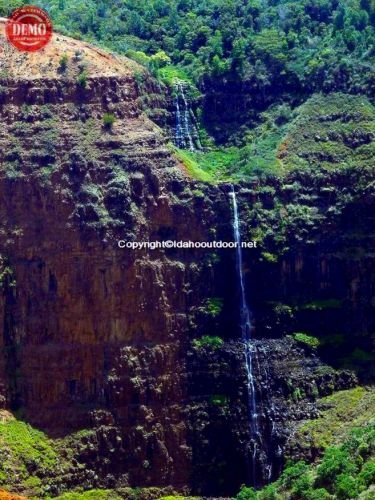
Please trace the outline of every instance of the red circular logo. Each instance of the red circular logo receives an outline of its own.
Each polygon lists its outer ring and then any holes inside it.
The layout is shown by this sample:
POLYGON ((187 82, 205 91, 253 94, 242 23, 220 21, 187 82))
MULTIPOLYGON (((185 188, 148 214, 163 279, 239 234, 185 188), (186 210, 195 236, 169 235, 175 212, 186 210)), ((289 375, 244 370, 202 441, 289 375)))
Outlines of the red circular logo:
POLYGON ((42 49, 48 44, 52 36, 52 24, 47 13, 43 10, 34 6, 25 6, 14 10, 6 24, 6 35, 9 42, 20 51, 34 52, 42 49))

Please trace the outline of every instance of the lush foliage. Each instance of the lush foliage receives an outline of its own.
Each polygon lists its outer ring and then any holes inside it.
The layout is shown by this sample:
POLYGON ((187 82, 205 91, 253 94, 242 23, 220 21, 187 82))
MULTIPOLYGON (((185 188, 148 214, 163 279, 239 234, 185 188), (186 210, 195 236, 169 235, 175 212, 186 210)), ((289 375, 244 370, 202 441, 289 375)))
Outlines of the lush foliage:
MULTIPOLYGON (((166 0, 106 2, 102 0, 36 0, 32 2, 47 9, 52 16, 56 28, 66 33, 96 41, 124 53, 130 50, 147 53, 147 57, 156 56, 157 65, 170 61, 183 67, 200 84, 217 81, 234 81, 251 87, 262 94, 272 87, 277 89, 284 85, 310 90, 322 89, 326 90, 341 89, 372 91, 369 69, 373 52, 375 5, 372 0, 317 0, 297 1, 277 0, 262 2, 255 0, 245 3, 238 0, 177 0, 173 2, 166 0)), ((0 13, 8 13, 10 9, 9 2, 2 2, 0 13)), ((19 5, 19 0, 13 0, 10 4, 19 5)))
MULTIPOLYGON (((293 108, 314 93, 340 91, 374 96, 374 36, 375 2, 371 0, 266 0, 255 0, 245 3, 240 0, 166 0, 106 2, 102 0, 33 0, 34 3, 48 10, 53 20, 55 29, 71 36, 88 40, 128 56, 150 69, 158 78, 170 85, 175 78, 191 81, 209 98, 200 113, 200 121, 218 140, 249 145, 246 151, 241 152, 240 162, 247 156, 254 158, 246 170, 276 167, 273 151, 281 139, 284 123, 293 108), (244 135, 258 123, 259 113, 275 105, 284 107, 277 121, 277 127, 262 138, 257 131, 256 141, 244 135), (228 105, 233 112, 228 114, 228 105)), ((19 0, 8 2, 0 1, 0 15, 6 15, 19 4, 19 0)), ((322 140, 314 148, 331 148, 322 140)), ((85 74, 79 78, 80 85, 85 86, 85 74)))
POLYGON ((194 339, 192 343, 194 347, 198 348, 207 347, 214 348, 212 349, 220 348, 224 343, 223 339, 217 336, 213 336, 205 335, 197 339, 194 339))
POLYGON ((211 297, 206 300, 204 305, 203 308, 205 313, 212 317, 216 317, 221 313, 223 305, 223 299, 219 297, 211 297))
POLYGON ((104 490, 97 489, 93 490, 89 490, 81 493, 76 492, 72 492, 66 493, 58 497, 57 496, 57 500, 120 500, 122 497, 114 491, 108 490, 104 490))
POLYGON ((305 453, 315 455, 322 452, 328 447, 336 444, 346 439, 350 433, 350 429, 354 427, 360 427, 366 424, 372 417, 375 412, 375 394, 374 390, 367 390, 362 387, 358 387, 353 389, 337 392, 320 400, 322 407, 325 408, 321 413, 320 418, 303 423, 296 432, 293 439, 300 449, 304 450, 305 453))
POLYGON ((177 158, 181 163, 187 174, 193 178, 201 181, 210 183, 214 182, 214 179, 210 173, 202 169, 200 165, 192 157, 187 151, 180 149, 172 148, 177 158))
MULTIPOLYGON (((316 95, 300 106, 292 110, 284 104, 273 106, 259 115, 259 122, 256 127, 246 129, 241 136, 246 145, 215 148, 209 147, 207 151, 186 151, 180 152, 180 158, 192 176, 201 180, 230 180, 234 181, 255 176, 282 176, 294 170, 322 169, 329 170, 367 167, 372 168, 372 159, 375 153, 375 108, 366 97, 350 96, 339 93, 333 93, 328 96, 316 95)), ((306 207, 297 213, 295 217, 314 216, 315 207, 306 207)), ((271 193, 273 187, 267 186, 271 193)))
POLYGON ((46 437, 43 433, 33 428, 24 422, 16 420, 10 417, 6 417, 4 421, 0 423, 0 486, 9 487, 20 486, 24 489, 34 494, 40 494, 42 491, 42 478, 47 475, 52 475, 58 463, 58 456, 54 448, 51 440, 46 437))
POLYGON ((319 465, 309 465, 301 461, 287 467, 279 479, 273 484, 258 492, 244 486, 236 497, 240 500, 276 500, 286 498, 293 500, 322 500, 332 498, 340 500, 347 500, 359 497, 360 493, 367 491, 375 483, 375 422, 371 421, 363 427, 354 429, 342 445, 327 448, 319 465))
POLYGON ((318 338, 315 337, 302 332, 298 332, 293 334, 293 338, 299 343, 305 346, 315 349, 319 346, 320 342, 318 338))
MULTIPOLYGON (((318 92, 330 93, 339 91, 374 96, 374 38, 375 2, 371 0, 275 0, 243 2, 239 0, 153 0, 146 2, 127 0, 108 2, 101 0, 33 0, 37 4, 48 10, 54 22, 55 29, 78 38, 83 38, 127 55, 148 68, 164 83, 171 85, 176 78, 194 83, 208 98, 198 112, 204 146, 211 147, 206 130, 219 141, 231 140, 232 149, 215 149, 205 154, 178 153, 182 162, 193 177, 206 182, 213 180, 236 180, 244 177, 266 173, 279 174, 292 168, 309 165, 317 166, 356 165, 369 162, 373 153, 373 111, 366 100, 353 101, 344 97, 332 106, 341 109, 340 115, 317 96, 306 107, 296 111, 296 105, 303 103, 311 95, 318 92), (311 120, 324 106, 328 119, 311 120)), ((7 14, 19 4, 19 0, 0 2, 0 14, 7 14)), ((86 87, 87 74, 83 71, 76 80, 79 85, 86 87)), ((67 63, 63 59, 60 67, 63 72, 67 63)))

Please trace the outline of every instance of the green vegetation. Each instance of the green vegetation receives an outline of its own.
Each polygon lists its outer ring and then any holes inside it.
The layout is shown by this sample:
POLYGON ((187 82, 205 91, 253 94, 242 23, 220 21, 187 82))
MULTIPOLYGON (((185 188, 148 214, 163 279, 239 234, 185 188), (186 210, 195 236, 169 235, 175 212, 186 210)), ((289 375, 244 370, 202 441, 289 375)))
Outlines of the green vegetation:
POLYGON ((342 301, 338 299, 329 299, 325 300, 318 300, 312 301, 302 305, 300 309, 315 311, 320 311, 328 309, 338 309, 342 308, 342 301))
POLYGON ((347 500, 359 497, 360 493, 368 491, 374 483, 375 479, 375 421, 372 420, 362 427, 354 428, 343 443, 338 446, 333 446, 326 449, 319 465, 308 465, 302 461, 288 466, 277 481, 257 493, 251 488, 243 486, 236 498, 242 500, 265 500, 270 499, 281 500, 285 498, 292 500, 322 500, 327 499, 347 500))
POLYGON ((68 64, 69 58, 67 54, 64 54, 60 59, 59 64, 59 68, 61 72, 65 72, 67 68, 68 64))
POLYGON ((371 498, 371 487, 375 480, 375 422, 373 418, 375 411, 375 390, 359 387, 349 390, 341 391, 320 400, 323 410, 320 418, 302 423, 293 438, 292 447, 297 446, 306 454, 308 449, 312 451, 313 455, 320 454, 323 458, 317 463, 309 465, 303 462, 288 465, 279 479, 274 483, 257 492, 250 488, 243 486, 236 499, 244 500, 281 500, 285 499, 296 500, 306 500, 343 499, 358 498, 361 493, 366 500, 371 498))
POLYGON ((53 446, 52 440, 48 439, 43 433, 33 428, 24 422, 10 418, 0 423, 0 453, 1 457, 0 466, 0 486, 11 489, 15 486, 21 486, 25 489, 32 492, 33 495, 40 495, 42 491, 41 487, 42 483, 42 479, 49 475, 52 477, 58 463, 58 456, 53 446))
POLYGON ((160 500, 183 500, 187 498, 188 498, 190 497, 176 496, 164 496, 163 498, 162 496, 160 500))
POLYGON ((232 167, 236 165, 239 160, 240 151, 239 148, 233 147, 229 147, 227 148, 221 148, 212 150, 205 153, 198 151, 194 152, 186 151, 185 153, 187 158, 192 162, 200 169, 206 173, 212 178, 220 180, 230 179, 232 167))
POLYGON ((205 182, 212 183, 214 179, 211 176, 208 172, 205 172, 191 156, 188 152, 177 148, 172 148, 175 154, 182 164, 186 171, 192 178, 205 182))
POLYGON ((81 71, 77 77, 77 83, 80 87, 85 88, 86 88, 87 84, 88 74, 86 70, 81 71))
POLYGON ((263 260, 269 263, 277 263, 278 261, 278 256, 269 252, 262 252, 262 254, 261 255, 263 260))
POLYGON ((195 198, 202 199, 205 197, 204 192, 198 189, 195 189, 191 191, 192 194, 195 198))
MULTIPOLYGON (((135 500, 156 498, 160 498, 162 500, 194 500, 194 497, 187 497, 176 495, 163 496, 164 490, 156 487, 136 488, 125 487, 114 490, 104 489, 95 489, 83 491, 69 492, 53 498, 57 500, 118 500, 122 499, 135 500)), ((51 500, 49 496, 47 500, 51 500)))
MULTIPOLYGON (((375 121, 374 107, 367 97, 372 98, 375 90, 373 57, 375 6, 371 0, 312 0, 304 1, 276 0, 264 3, 255 0, 245 5, 239 0, 209 0, 203 4, 197 0, 153 0, 144 4, 130 0, 112 3, 95 0, 36 0, 35 2, 49 12, 58 31, 93 42, 126 55, 147 68, 162 82, 172 87, 176 80, 188 81, 192 96, 200 104, 199 95, 204 94, 209 105, 197 106, 204 152, 176 151, 177 155, 191 176, 204 182, 233 181, 261 175, 280 176, 292 170, 311 167, 328 169, 371 166, 374 153, 375 121), (236 103, 217 97, 223 94, 236 96, 236 103), (226 147, 219 147, 213 142, 212 137, 226 147)), ((0 14, 8 14, 12 5, 19 6, 18 0, 0 4, 0 14)), ((76 82, 84 88, 87 84, 87 72, 83 68, 76 82)), ((61 63, 61 70, 67 65, 65 58, 61 63)))
POLYGON ((221 348, 224 343, 224 342, 222 338, 218 336, 213 336, 205 335, 198 339, 194 339, 192 343, 193 347, 198 348, 209 347, 213 349, 221 348))
POLYGON ((66 493, 60 496, 56 497, 55 496, 56 500, 119 500, 124 497, 112 490, 96 489, 94 490, 90 490, 79 493, 80 492, 72 492, 66 493))
POLYGON ((287 135, 279 145, 277 155, 288 170, 313 166, 323 168, 332 169, 339 165, 343 167, 372 165, 372 161, 375 151, 375 108, 365 96, 351 96, 339 93, 332 93, 328 96, 315 95, 299 108, 297 117, 291 124, 287 135))
POLYGON ((116 118, 114 114, 112 113, 105 113, 103 116, 103 124, 106 129, 111 129, 114 124, 116 120, 116 118))
POLYGON ((218 316, 221 312, 223 307, 223 299, 219 297, 212 297, 207 299, 206 299, 205 303, 203 307, 205 313, 214 318, 218 316))
POLYGON ((222 394, 216 394, 211 396, 209 401, 210 403, 211 404, 215 406, 223 406, 227 405, 228 401, 228 397, 222 394))
POLYGON ((163 51, 159 51, 152 55, 148 55, 144 52, 137 50, 129 49, 126 51, 126 55, 140 64, 148 68, 153 73, 157 74, 160 69, 170 64, 171 60, 169 56, 163 51))
POLYGON ((362 387, 352 389, 338 392, 321 399, 320 403, 323 408, 320 418, 303 423, 297 431, 294 437, 293 442, 297 443, 303 449, 311 449, 316 452, 321 452, 328 447, 339 443, 346 439, 353 427, 360 427, 364 425, 372 418, 375 413, 375 389, 368 390, 362 387))
MULTIPOLYGON (((233 149, 229 151, 219 147, 199 156, 193 154, 187 159, 215 179, 238 179, 263 173, 279 175, 288 170, 309 165, 356 165, 371 161, 373 125, 366 121, 366 114, 371 108, 366 97, 374 96, 374 34, 375 6, 372 0, 295 0, 253 1, 245 5, 239 0, 208 0, 202 4, 199 0, 152 0, 146 4, 129 0, 111 3, 100 0, 35 0, 35 4, 44 8, 50 13, 57 31, 84 39, 128 56, 147 68, 161 81, 170 86, 177 80, 189 82, 196 95, 204 94, 213 105, 200 107, 198 114, 205 146, 210 146, 210 140, 205 140, 207 131, 221 143, 230 143, 233 149), (324 102, 325 95, 342 93, 333 105, 324 102), (328 119, 313 121, 311 116, 323 110, 328 119), (235 100, 217 98, 223 92, 235 100), (314 94, 312 100, 305 106, 306 100, 314 94), (334 106, 341 112, 331 112, 334 106), (356 137, 358 128, 362 137, 356 137)), ((0 3, 0 14, 6 14, 21 2, 14 0, 0 3)), ((86 86, 85 79, 82 75, 79 85, 86 86)))
POLYGON ((158 77, 162 82, 171 87, 173 86, 176 81, 181 81, 192 83, 189 79, 188 74, 180 67, 172 65, 168 65, 163 67, 158 70, 158 77))
POLYGON ((320 344, 320 340, 317 338, 308 334, 300 332, 297 332, 292 334, 293 338, 299 343, 310 348, 314 349, 318 348, 320 344))
MULTIPOLYGON (((358 260, 366 249, 356 247, 366 229, 358 219, 355 232, 342 236, 342 225, 335 234, 336 222, 346 220, 356 198, 370 200, 373 193, 373 159, 375 155, 374 58, 375 3, 371 0, 274 0, 270 1, 212 0, 163 0, 106 2, 102 0, 36 0, 32 2, 49 10, 57 30, 108 47, 133 59, 146 68, 162 83, 171 87, 179 80, 189 83, 188 98, 195 99, 204 147, 202 151, 173 150, 189 176, 204 182, 235 181, 257 177, 256 182, 247 185, 249 204, 243 212, 249 237, 260 242, 262 266, 277 263, 292 247, 297 256, 300 248, 320 244, 328 232, 334 243, 325 254, 330 257, 358 260), (343 189, 337 189, 342 174, 354 182, 343 189)), ((314 500, 357 498, 374 483, 374 426, 371 419, 375 413, 374 391, 357 388, 320 399, 321 416, 317 419, 301 423, 294 436, 296 445, 308 456, 321 456, 321 462, 311 465, 301 462, 288 466, 279 480, 258 492, 244 486, 237 498, 314 500)), ((64 465, 54 442, 22 421, 10 420, 0 424, 0 485, 27 491, 39 499, 47 493, 46 478, 64 465)), ((36 106, 24 105, 12 131, 19 138, 34 134, 39 142, 28 153, 32 161, 24 164, 38 165, 33 174, 46 184, 54 171, 54 147, 59 136, 52 126, 53 108, 40 106, 40 118, 36 113, 36 106), (45 130, 33 131, 34 120, 45 119, 45 130)), ((298 315, 328 314, 344 308, 342 299, 314 300, 302 304, 291 298, 293 305, 274 303, 270 309, 278 333, 284 334, 298 315)), ((101 125, 110 130, 115 122, 115 114, 105 113, 102 120, 89 119, 72 130, 81 149, 65 159, 75 166, 93 160, 96 153, 90 146, 103 131, 101 125)), ((109 213, 103 201, 107 193, 87 178, 79 184, 80 203, 76 210, 90 210, 95 224, 107 225, 109 213)), ((334 331, 328 336, 319 332, 319 338, 302 332, 292 334, 297 343, 312 348, 345 345, 345 335, 334 331)), ((22 147, 17 142, 4 152, 3 169, 9 180, 22 176, 22 147)), ((127 199, 129 180, 122 167, 114 164, 108 185, 113 200, 127 199)), ((122 494, 109 490, 91 490, 63 494, 59 500, 118 499, 122 494)), ((375 356, 352 344, 343 362, 348 367, 374 365, 375 356)), ((223 305, 222 298, 210 297, 198 310, 207 322, 219 323, 223 305)), ((217 335, 203 335, 191 341, 194 349, 220 349, 225 341, 217 335)), ((317 391, 316 381, 301 389, 296 382, 289 392, 295 403, 317 391)), ((0 256, 0 286, 14 286, 12 269, 0 256)), ((84 64, 78 64, 77 86, 87 88, 88 74, 84 64)), ((25 2, 0 0, 0 13, 5 15, 25 2)), ((206 396, 210 404, 223 407, 228 401, 224 394, 206 396)), ((199 204, 206 194, 203 189, 193 189, 194 203, 199 204)), ((60 72, 66 72, 69 58, 65 53, 60 60, 60 72)), ((145 80, 143 68, 134 75, 139 85, 145 80)), ((126 157, 127 152, 112 150, 113 159, 126 157)), ((78 51, 72 61, 81 61, 83 55, 78 51)), ((215 329, 207 327, 197 331, 215 333, 215 329)), ((120 214, 137 210, 134 206, 120 214)), ((0 95, 7 95, 5 86, 0 95)))
POLYGON ((297 402, 304 398, 305 396, 305 395, 304 391, 300 390, 302 389, 298 387, 293 390, 291 397, 293 401, 297 402))
POLYGON ((2 16, 8 17, 14 9, 18 8, 24 5, 26 3, 22 0, 0 0, 0 12, 2 16))
MULTIPOLYGON (((280 0, 264 3, 257 1, 244 4, 238 0, 209 0, 203 4, 198 0, 152 0, 146 3, 124 0, 120 3, 89 0, 35 0, 35 4, 47 9, 52 17, 56 29, 70 35, 81 36, 90 41, 95 41, 121 53, 142 52, 149 58, 163 53, 162 62, 167 57, 175 65, 182 67, 196 83, 215 86, 216 82, 234 82, 247 86, 261 98, 273 87, 273 95, 293 85, 296 91, 333 90, 359 90, 363 92, 371 92, 371 61, 373 47, 375 7, 371 0, 348 0, 341 2, 330 0, 284 1, 280 0)), ((8 13, 12 4, 20 4, 14 1, 0 5, 0 14, 8 13)))
MULTIPOLYGON (((192 176, 202 181, 237 181, 244 178, 266 175, 280 177, 294 170, 311 168, 326 170, 372 167, 372 159, 375 153, 375 107, 364 97, 350 96, 338 93, 326 96, 316 95, 293 111, 285 104, 274 106, 260 114, 258 126, 244 129, 242 136, 243 146, 213 147, 209 145, 208 151, 180 151, 180 158, 192 176)), ((301 208, 296 216, 304 216, 301 208)), ((311 212, 313 207, 305 208, 311 212)))
POLYGON ((278 125, 280 116, 285 110, 285 106, 276 106, 268 111, 260 114, 260 124, 251 130, 245 129, 243 136, 243 141, 246 145, 239 146, 213 147, 211 142, 207 140, 208 150, 204 151, 185 152, 185 157, 192 162, 199 169, 209 174, 211 178, 217 181, 237 181, 244 178, 262 175, 281 175, 283 172, 283 166, 281 161, 277 157, 278 147, 288 128, 287 124, 278 125))

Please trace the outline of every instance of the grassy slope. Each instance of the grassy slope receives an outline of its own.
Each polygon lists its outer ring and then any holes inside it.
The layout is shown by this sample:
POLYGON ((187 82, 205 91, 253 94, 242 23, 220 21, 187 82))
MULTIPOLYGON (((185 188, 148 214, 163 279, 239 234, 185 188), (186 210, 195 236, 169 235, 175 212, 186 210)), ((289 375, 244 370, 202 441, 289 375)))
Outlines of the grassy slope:
POLYGON ((237 498, 241 500, 348 500, 352 498, 374 499, 375 469, 375 388, 358 387, 350 390, 341 391, 320 400, 322 411, 319 419, 301 423, 294 436, 290 447, 298 447, 306 452, 309 448, 322 457, 314 464, 308 465, 302 462, 288 466, 278 481, 257 492, 250 488, 243 487, 237 498))
POLYGON ((0 422, 0 486, 10 490, 26 492, 31 495, 40 494, 42 490, 42 477, 52 475, 58 464, 58 456, 52 445, 52 441, 41 432, 33 428, 29 425, 21 421, 16 420, 11 417, 7 418, 0 422))
POLYGON ((313 420, 303 423, 298 429, 293 439, 303 449, 312 449, 317 452, 321 452, 329 446, 341 443, 347 438, 350 432, 353 427, 361 427, 367 424, 375 414, 375 388, 370 388, 358 387, 354 389, 337 392, 320 400, 321 412, 321 416, 318 420, 313 420))
POLYGON ((298 109, 298 117, 293 121, 287 134, 278 147, 277 156, 282 162, 285 169, 289 170, 311 166, 329 169, 337 167, 351 167, 373 166, 373 160, 375 153, 375 108, 366 97, 341 94, 331 94, 327 96, 315 95, 298 109))
POLYGON ((304 104, 292 111, 281 105, 263 114, 261 124, 255 129, 246 133, 247 145, 243 147, 214 148, 205 152, 184 152, 185 160, 192 163, 201 170, 208 173, 211 179, 219 181, 231 180, 235 181, 256 175, 264 174, 283 175, 295 169, 311 167, 329 170, 353 166, 360 167, 372 167, 375 153, 375 108, 366 97, 336 93, 327 95, 316 94, 304 104))

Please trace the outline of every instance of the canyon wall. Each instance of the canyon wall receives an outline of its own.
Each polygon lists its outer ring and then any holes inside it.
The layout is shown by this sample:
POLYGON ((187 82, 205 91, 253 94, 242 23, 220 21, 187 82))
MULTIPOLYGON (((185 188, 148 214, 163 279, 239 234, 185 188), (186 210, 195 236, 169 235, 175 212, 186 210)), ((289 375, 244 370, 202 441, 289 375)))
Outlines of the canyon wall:
MULTIPOLYGON (((227 185, 208 186, 189 179, 160 129, 139 110, 139 68, 107 75, 101 65, 120 64, 84 46, 89 72, 84 82, 75 75, 59 75, 57 56, 50 56, 55 69, 43 77, 22 78, 10 72, 1 82, 0 181, 1 324, 0 403, 55 439, 65 439, 68 447, 71 433, 90 428, 96 432, 79 445, 71 444, 77 467, 55 480, 55 493, 82 484, 89 487, 140 486, 169 486, 207 495, 233 494, 249 478, 249 422, 243 352, 239 331, 238 290, 234 251, 119 249, 118 241, 184 240, 189 241, 232 240, 232 215, 227 185), (216 348, 193 342, 205 335, 222 337, 226 343, 216 348), (114 116, 111 126, 104 122, 104 113, 114 116)), ((342 282, 343 269, 303 250, 280 257, 278 263, 258 263, 262 248, 245 252, 246 282, 256 327, 256 376, 264 450, 258 472, 262 483, 277 476, 282 464, 284 447, 297 422, 317 416, 316 397, 353 385, 357 382, 353 372, 333 370, 320 362, 315 352, 287 337, 279 316, 268 321, 264 303, 280 302, 299 293, 311 278, 303 259, 314 259, 321 272, 314 278, 317 290, 328 290, 325 300, 337 288, 356 305, 369 293, 355 294, 369 286, 360 268, 346 268, 342 282)), ((243 234, 258 226, 250 212, 262 196, 252 185, 242 185, 238 191, 243 234)), ((264 203, 273 205, 266 195, 264 203)))

